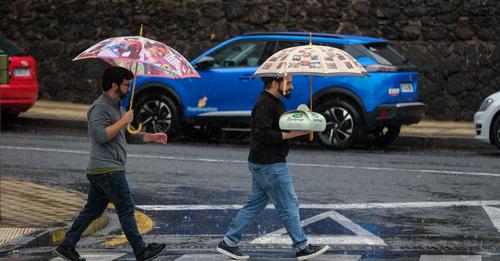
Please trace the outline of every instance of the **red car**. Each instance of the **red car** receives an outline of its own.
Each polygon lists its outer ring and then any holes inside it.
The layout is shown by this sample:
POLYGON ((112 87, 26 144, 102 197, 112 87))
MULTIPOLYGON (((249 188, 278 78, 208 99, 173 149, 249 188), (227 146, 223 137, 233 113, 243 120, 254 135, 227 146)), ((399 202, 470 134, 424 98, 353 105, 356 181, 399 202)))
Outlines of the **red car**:
POLYGON ((0 34, 0 101, 1 119, 2 123, 15 119, 21 112, 25 112, 34 105, 38 95, 37 67, 36 62, 33 57, 29 56, 24 50, 0 34))

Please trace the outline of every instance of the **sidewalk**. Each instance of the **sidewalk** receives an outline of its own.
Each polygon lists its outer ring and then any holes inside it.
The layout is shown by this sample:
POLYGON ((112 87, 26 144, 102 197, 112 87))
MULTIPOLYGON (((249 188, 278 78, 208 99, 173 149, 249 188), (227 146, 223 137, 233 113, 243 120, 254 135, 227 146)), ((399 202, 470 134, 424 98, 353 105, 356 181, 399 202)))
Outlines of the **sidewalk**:
MULTIPOLYGON (((61 241, 69 226, 78 213, 82 210, 85 203, 84 195, 80 193, 22 181, 9 179, 0 179, 0 256, 15 249, 23 247, 31 247, 50 246, 61 241)), ((90 234, 106 226, 108 222, 107 212, 104 212, 102 216, 93 222, 84 233, 85 236, 90 234)))
MULTIPOLYGON (((0 257, 20 248, 29 248, 52 247, 61 242, 73 221, 86 204, 86 194, 32 183, 24 181, 8 179, 0 179, 0 257)), ((84 231, 83 236, 89 236, 95 232, 101 231, 106 228, 111 220, 117 220, 114 206, 110 204, 107 210, 84 231)), ((115 231, 106 231, 106 237, 99 235, 102 240, 98 244, 104 247, 111 247, 126 244, 127 240, 121 230, 117 235, 115 231)), ((153 228, 154 224, 153 220, 141 212, 136 210, 135 214, 140 234, 145 234, 153 228)), ((118 224, 109 224, 114 227, 118 224)))

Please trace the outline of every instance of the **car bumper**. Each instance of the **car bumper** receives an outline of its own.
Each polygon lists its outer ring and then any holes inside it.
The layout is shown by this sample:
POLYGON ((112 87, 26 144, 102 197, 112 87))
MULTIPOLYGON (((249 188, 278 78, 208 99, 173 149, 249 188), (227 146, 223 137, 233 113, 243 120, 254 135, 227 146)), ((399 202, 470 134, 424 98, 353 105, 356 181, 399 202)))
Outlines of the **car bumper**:
POLYGON ((489 114, 485 113, 485 111, 478 111, 474 116, 474 124, 476 132, 475 140, 476 139, 482 142, 486 143, 490 143, 488 117, 489 114))
POLYGON ((425 104, 420 102, 410 102, 408 103, 384 104, 379 106, 373 111, 369 113, 367 118, 369 123, 374 127, 377 128, 386 126, 403 125, 413 124, 417 123, 424 118, 425 114, 425 104))
POLYGON ((0 106, 2 111, 6 111, 9 113, 18 113, 26 111, 33 106, 38 96, 38 83, 26 83, 28 84, 4 85, 0 85, 0 106))

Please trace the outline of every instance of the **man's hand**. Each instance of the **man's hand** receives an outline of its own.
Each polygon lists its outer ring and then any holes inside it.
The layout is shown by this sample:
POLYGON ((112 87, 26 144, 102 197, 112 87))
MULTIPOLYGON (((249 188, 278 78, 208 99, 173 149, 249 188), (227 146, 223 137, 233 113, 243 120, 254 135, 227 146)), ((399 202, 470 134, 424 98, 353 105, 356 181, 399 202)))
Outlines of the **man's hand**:
POLYGON ((296 137, 305 135, 310 133, 313 131, 306 131, 292 130, 294 131, 286 132, 282 132, 282 138, 283 140, 288 139, 294 138, 296 137))
POLYGON ((122 121, 123 126, 125 126, 133 121, 134 116, 133 111, 134 110, 130 110, 126 112, 125 112, 121 118, 120 119, 121 123, 122 121))
POLYGON ((126 127, 127 125, 133 121, 133 109, 129 111, 125 112, 119 120, 106 128, 106 134, 107 140, 110 140, 116 136, 122 128, 126 127))
POLYGON ((147 133, 143 135, 143 140, 145 143, 154 142, 160 144, 167 144, 168 138, 168 136, 164 133, 147 133))

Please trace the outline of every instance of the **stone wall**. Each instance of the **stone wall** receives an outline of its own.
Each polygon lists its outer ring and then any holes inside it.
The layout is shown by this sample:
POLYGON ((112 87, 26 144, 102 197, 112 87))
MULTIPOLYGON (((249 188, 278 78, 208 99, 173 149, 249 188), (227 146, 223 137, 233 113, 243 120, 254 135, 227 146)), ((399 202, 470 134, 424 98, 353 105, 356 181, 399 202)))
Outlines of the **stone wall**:
POLYGON ((189 59, 196 57, 203 51, 231 37, 254 31, 313 31, 363 35, 390 39, 419 70, 421 78, 420 99, 426 103, 428 117, 436 119, 471 120, 484 97, 500 89, 500 47, 496 45, 500 37, 500 4, 494 0, 297 0, 169 0, 159 1, 139 0, 135 1, 121 0, 13 0, 0 1, 0 31, 26 48, 39 64, 40 95, 42 99, 89 103, 97 95, 100 82, 99 78, 105 65, 100 61, 71 62, 72 58, 91 45, 108 37, 124 35, 137 35, 141 22, 145 27, 145 36, 164 42, 173 47, 189 59))

